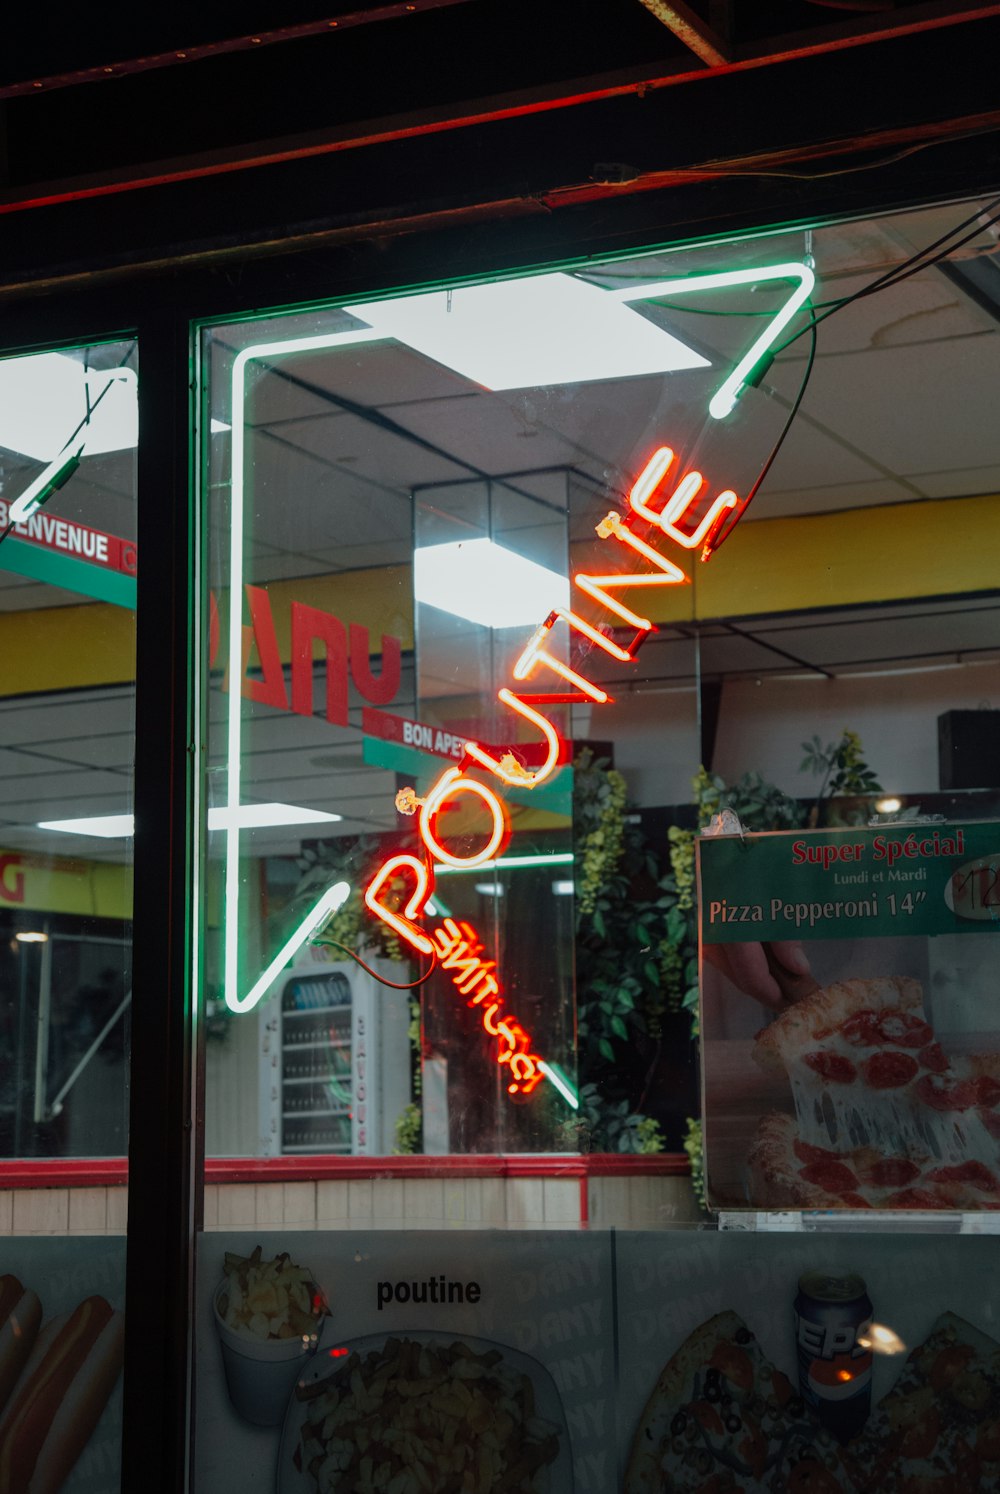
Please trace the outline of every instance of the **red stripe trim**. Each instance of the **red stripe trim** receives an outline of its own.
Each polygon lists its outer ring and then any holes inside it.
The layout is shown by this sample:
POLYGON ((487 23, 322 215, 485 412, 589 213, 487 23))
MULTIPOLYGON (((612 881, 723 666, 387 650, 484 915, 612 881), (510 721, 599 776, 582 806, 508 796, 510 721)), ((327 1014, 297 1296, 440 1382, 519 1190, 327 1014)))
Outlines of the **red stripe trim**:
POLYGON ((118 1186, 127 1183, 127 1161, 117 1159, 80 1159, 44 1161, 0 1161, 0 1190, 54 1187, 118 1186))
MULTIPOLYGON (((223 159, 185 158, 180 161, 159 163, 159 169, 142 175, 38 184, 34 196, 18 196, 19 187, 0 193, 0 215, 190 181, 249 169, 300 161, 327 154, 417 138, 635 95, 641 98, 646 92, 817 56, 992 17, 1000 13, 1000 4, 979 2, 953 11, 943 2, 920 7, 917 18, 880 24, 864 31, 829 28, 761 42, 755 53, 710 67, 699 60, 693 68, 686 57, 667 70, 650 75, 642 68, 628 69, 622 81, 578 80, 578 92, 552 96, 543 89, 513 95, 510 101, 474 108, 467 103, 454 106, 470 112, 426 115, 370 124, 367 133, 270 145, 261 142, 229 153, 223 159)), ((595 197, 616 197, 642 188, 643 176, 632 182, 582 184, 579 191, 595 197)), ((694 169, 681 174, 684 181, 703 180, 694 169)), ((955 125, 934 127, 946 136, 954 133, 955 125)), ((873 149, 873 137, 868 136, 863 148, 873 149)), ((549 204, 550 194, 541 194, 538 200, 549 204)), ((438 0, 444 5, 462 0, 438 0)))
MULTIPOLYGON (((621 1156, 616 1154, 479 1156, 303 1157, 207 1159, 204 1176, 207 1184, 383 1179, 481 1178, 486 1177, 581 1179, 602 1176, 688 1176, 691 1164, 685 1154, 666 1153, 649 1156, 621 1156)), ((119 1186, 127 1184, 127 1160, 123 1159, 74 1159, 53 1161, 0 1161, 0 1189, 119 1186)))

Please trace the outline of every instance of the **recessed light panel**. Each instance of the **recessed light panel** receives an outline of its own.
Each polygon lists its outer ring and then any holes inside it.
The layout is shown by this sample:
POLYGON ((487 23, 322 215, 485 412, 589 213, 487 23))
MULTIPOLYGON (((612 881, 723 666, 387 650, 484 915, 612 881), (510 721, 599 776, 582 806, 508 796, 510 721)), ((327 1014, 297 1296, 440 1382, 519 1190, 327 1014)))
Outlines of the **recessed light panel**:
POLYGON ((348 310, 382 335, 396 339, 490 390, 557 385, 671 372, 708 366, 707 360, 606 291, 568 274, 551 274, 348 306, 348 310))
MULTIPOLYGON (((228 829, 232 823, 243 829, 290 826, 334 822, 343 819, 339 814, 276 803, 244 804, 234 812, 225 807, 211 808, 208 812, 208 830, 228 829)), ((134 820, 132 814, 121 814, 70 819, 39 823, 38 828, 64 833, 87 835, 103 838, 128 838, 134 834, 134 820)))
POLYGON ((87 391, 93 413, 90 423, 80 434, 87 455, 134 448, 138 440, 137 378, 132 369, 85 370, 81 362, 58 352, 0 360, 0 446, 47 463, 61 452, 87 414, 87 391))
POLYGON ((419 548, 413 553, 414 599, 484 627, 495 629, 526 626, 540 621, 552 608, 569 606, 569 579, 485 538, 419 548))

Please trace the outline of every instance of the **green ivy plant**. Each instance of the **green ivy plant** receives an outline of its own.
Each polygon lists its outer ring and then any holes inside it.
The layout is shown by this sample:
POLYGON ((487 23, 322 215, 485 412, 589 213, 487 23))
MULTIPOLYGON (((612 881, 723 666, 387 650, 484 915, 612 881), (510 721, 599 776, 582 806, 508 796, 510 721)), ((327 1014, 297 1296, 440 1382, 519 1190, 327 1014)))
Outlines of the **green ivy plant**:
POLYGON ((578 918, 594 918, 604 889, 616 875, 625 850, 626 785, 624 777, 602 760, 595 764, 589 751, 584 751, 576 766, 574 805, 574 828, 577 834, 577 859, 578 873, 576 889, 578 918))
POLYGON ((801 744, 804 755, 799 771, 809 771, 821 780, 810 818, 810 824, 819 825, 828 823, 830 800, 842 796, 865 796, 882 793, 882 786, 865 760, 859 734, 845 727, 839 740, 823 745, 820 737, 816 735, 801 744))
POLYGON ((608 762, 584 750, 574 766, 574 833, 578 849, 576 970, 579 1071, 586 1105, 567 1144, 589 1149, 639 1152, 660 1149, 665 1144, 657 1123, 636 1110, 630 1098, 642 1085, 634 1072, 639 1039, 659 1037, 666 1011, 679 1008, 691 990, 697 995, 697 950, 690 948, 690 927, 693 905, 693 836, 687 831, 669 849, 677 864, 667 864, 667 856, 650 844, 637 819, 628 813, 625 780, 608 762))
POLYGON ((692 1190, 702 1209, 707 1211, 704 1165, 702 1123, 700 1119, 688 1118, 686 1134, 683 1141, 683 1147, 690 1161, 692 1190))
POLYGON ((803 828, 804 812, 800 803, 766 780, 758 772, 746 772, 729 787, 721 777, 710 773, 702 765, 692 782, 699 827, 704 830, 723 808, 734 810, 745 830, 768 831, 803 828))
POLYGON ((420 1104, 415 1101, 406 1105, 396 1120, 395 1125, 396 1145, 393 1150, 393 1155, 412 1155, 420 1152, 422 1144, 422 1110, 420 1104))
POLYGON ((595 1083, 583 1085, 580 1094, 580 1107, 574 1118, 560 1126, 560 1138, 566 1146, 578 1151, 638 1155, 652 1155, 663 1151, 665 1143, 661 1128, 655 1119, 631 1111, 627 1099, 609 1103, 595 1083))
MULTIPOLYGON (((693 879, 680 891, 673 868, 667 870, 638 823, 628 815, 623 777, 606 762, 585 751, 577 759, 574 776, 574 831, 578 848, 577 952, 578 1030, 581 1071, 586 1079, 597 1074, 602 1065, 618 1065, 622 1049, 638 1035, 655 1034, 666 1009, 682 999, 688 980, 697 974, 677 959, 693 905, 693 879)), ((682 860, 688 849, 679 843, 676 848, 682 860)))

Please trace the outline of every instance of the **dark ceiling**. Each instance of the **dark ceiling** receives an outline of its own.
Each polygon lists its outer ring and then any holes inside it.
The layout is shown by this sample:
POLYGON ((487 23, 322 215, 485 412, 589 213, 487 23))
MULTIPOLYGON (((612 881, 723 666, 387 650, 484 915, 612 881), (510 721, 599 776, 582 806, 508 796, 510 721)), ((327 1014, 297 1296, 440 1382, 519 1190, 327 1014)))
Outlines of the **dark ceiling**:
POLYGON ((959 141, 968 190, 985 189, 997 175, 995 58, 1000 50, 1000 4, 896 3, 889 0, 703 0, 699 5, 643 0, 415 0, 386 4, 253 3, 118 9, 62 4, 45 12, 45 25, 6 23, 0 73, 0 291, 72 276, 97 257, 121 269, 272 244, 376 231, 388 234, 452 217, 528 217, 577 210, 593 225, 592 203, 652 195, 635 213, 705 227, 717 213, 718 185, 729 186, 726 210, 751 214, 763 192, 786 218, 806 210, 814 183, 915 158, 898 200, 954 192, 956 157, 944 147, 959 141))

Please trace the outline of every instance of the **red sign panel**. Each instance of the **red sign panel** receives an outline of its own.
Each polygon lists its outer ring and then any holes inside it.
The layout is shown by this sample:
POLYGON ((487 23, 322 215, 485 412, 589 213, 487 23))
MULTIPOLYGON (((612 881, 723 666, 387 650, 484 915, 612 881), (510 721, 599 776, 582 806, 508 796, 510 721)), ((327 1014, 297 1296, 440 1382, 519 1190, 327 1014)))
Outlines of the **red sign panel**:
MULTIPOLYGON (((132 576, 136 575, 137 549, 135 542, 80 524, 63 519, 42 510, 14 526, 11 535, 41 548, 78 558, 90 564, 132 576)), ((9 505, 0 499, 0 529, 7 528, 9 505)))

